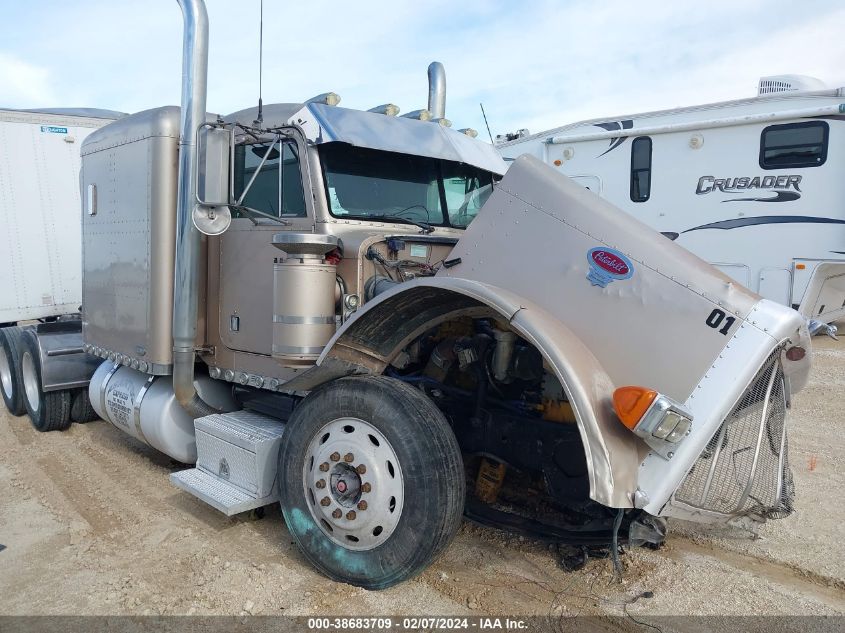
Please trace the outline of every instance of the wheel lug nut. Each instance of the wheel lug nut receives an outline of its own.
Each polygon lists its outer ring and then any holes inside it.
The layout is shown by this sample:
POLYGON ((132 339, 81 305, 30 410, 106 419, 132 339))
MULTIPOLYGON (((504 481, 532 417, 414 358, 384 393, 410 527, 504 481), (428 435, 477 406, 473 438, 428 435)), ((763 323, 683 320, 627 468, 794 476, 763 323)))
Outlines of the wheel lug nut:
POLYGON ((332 513, 332 517, 336 519, 340 519, 342 516, 342 511, 339 509, 335 509, 332 513))
POLYGON ((319 470, 323 472, 327 472, 329 469, 329 464, 326 462, 325 462, 321 464, 320 463, 319 470))
POLYGON ((344 461, 348 463, 351 463, 354 459, 354 455, 351 453, 347 453, 344 457, 344 461))
POLYGON ((321 489, 325 488, 326 484, 325 480, 321 479, 315 482, 315 484, 316 488, 321 489))
POLYGON ((326 506, 330 505, 331 501, 330 497, 326 496, 327 497, 322 498, 320 502, 321 505, 325 507, 326 506))
POLYGON ((367 469, 365 465, 361 464, 357 466, 356 471, 359 475, 362 475, 366 473, 367 469))
POLYGON ((368 505, 366 501, 362 500, 357 504, 357 508, 362 511, 364 511, 367 509, 368 505))
POLYGON ((370 483, 368 481, 367 483, 363 483, 361 487, 362 492, 366 493, 370 492, 372 488, 370 483))
POLYGON ((332 461, 336 462, 340 460, 340 454, 337 452, 333 452, 330 457, 331 461, 332 461))
POLYGON ((351 521, 356 519, 357 515, 355 511, 349 511, 346 515, 346 519, 351 521))

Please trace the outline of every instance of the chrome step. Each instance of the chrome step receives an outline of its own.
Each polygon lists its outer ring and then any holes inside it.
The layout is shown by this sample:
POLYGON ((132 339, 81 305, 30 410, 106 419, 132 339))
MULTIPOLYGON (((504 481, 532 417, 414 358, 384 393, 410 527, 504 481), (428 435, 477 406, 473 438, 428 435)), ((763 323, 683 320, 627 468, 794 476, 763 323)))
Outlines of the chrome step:
POLYGON ((170 474, 170 480, 173 485, 195 496, 228 516, 234 515, 277 502, 279 498, 277 493, 261 498, 252 496, 240 488, 216 476, 198 468, 192 468, 170 474))
POLYGON ((196 435, 197 457, 196 468, 171 474, 171 480, 174 485, 196 496, 229 516, 278 501, 278 489, 276 479, 281 438, 284 431, 284 423, 274 418, 249 411, 243 410, 235 412, 215 414, 198 418, 194 422, 196 435))

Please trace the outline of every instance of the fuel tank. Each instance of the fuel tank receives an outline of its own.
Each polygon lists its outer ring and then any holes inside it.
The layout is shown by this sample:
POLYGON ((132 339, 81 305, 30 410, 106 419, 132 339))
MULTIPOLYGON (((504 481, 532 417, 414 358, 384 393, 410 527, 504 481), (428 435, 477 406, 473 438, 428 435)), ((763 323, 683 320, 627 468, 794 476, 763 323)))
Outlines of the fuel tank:
MULTIPOLYGON (((107 360, 98 367, 89 384, 89 395, 93 407, 100 417, 137 439, 182 463, 193 464, 197 458, 193 418, 181 408, 176 399, 170 376, 151 376, 124 366, 115 365, 107 360)), ((196 390, 203 400, 221 411, 232 411, 238 408, 231 392, 231 385, 199 374, 195 380, 196 390)))

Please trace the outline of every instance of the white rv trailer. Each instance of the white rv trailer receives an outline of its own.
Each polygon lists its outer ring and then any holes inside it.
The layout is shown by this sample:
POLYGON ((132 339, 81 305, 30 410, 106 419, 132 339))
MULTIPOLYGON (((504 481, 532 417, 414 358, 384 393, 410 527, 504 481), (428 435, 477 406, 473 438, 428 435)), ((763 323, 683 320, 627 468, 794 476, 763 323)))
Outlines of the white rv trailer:
POLYGON ((497 137, 496 143, 506 160, 529 152, 717 267, 763 297, 797 308, 805 317, 826 323, 845 317, 845 141, 845 88, 828 89, 817 79, 799 76, 762 77, 756 97, 726 102, 578 122, 535 134, 524 131, 497 137))
POLYGON ((32 330, 42 353, 61 356, 62 361, 42 377, 45 389, 76 389, 82 394, 92 371, 90 360, 82 352, 81 324, 79 318, 82 297, 81 248, 80 147, 90 133, 120 117, 122 113, 97 109, 60 108, 39 110, 0 109, 0 275, 0 390, 8 409, 18 415, 24 412, 23 387, 16 358, 25 330, 32 330), (54 322, 49 324, 18 327, 28 321, 54 322))

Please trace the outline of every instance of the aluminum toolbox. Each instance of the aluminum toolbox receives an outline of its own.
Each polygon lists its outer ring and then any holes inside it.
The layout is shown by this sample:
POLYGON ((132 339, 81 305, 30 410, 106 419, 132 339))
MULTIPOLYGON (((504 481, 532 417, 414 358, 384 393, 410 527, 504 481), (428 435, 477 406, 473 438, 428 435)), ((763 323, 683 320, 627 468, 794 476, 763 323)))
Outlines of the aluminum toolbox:
POLYGON ((276 479, 280 442, 284 427, 284 423, 276 419, 242 409, 236 412, 210 415, 195 420, 197 452, 197 464, 195 468, 171 474, 171 482, 189 492, 225 513, 231 515, 275 502, 278 498, 276 479))

